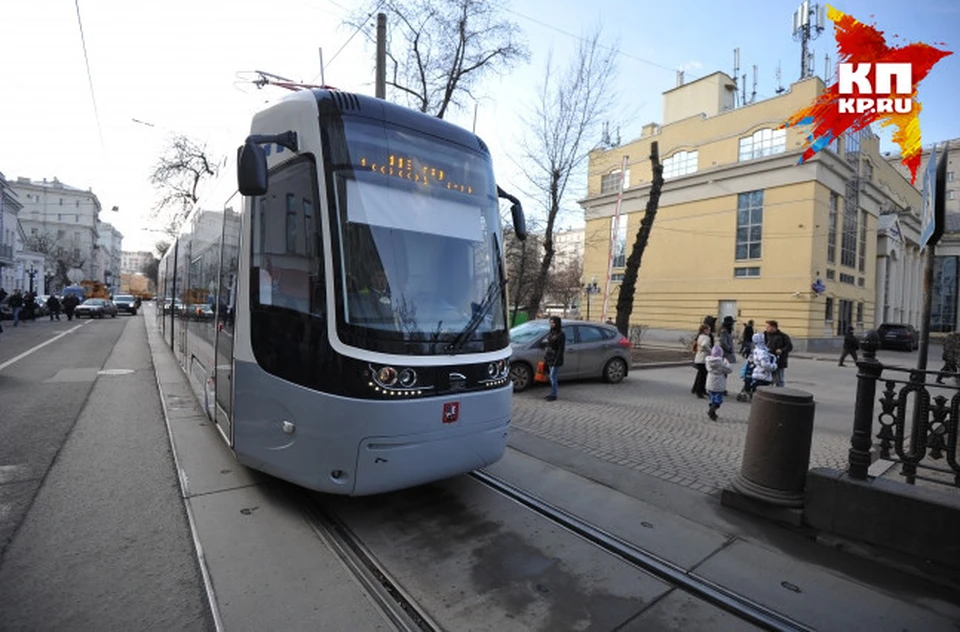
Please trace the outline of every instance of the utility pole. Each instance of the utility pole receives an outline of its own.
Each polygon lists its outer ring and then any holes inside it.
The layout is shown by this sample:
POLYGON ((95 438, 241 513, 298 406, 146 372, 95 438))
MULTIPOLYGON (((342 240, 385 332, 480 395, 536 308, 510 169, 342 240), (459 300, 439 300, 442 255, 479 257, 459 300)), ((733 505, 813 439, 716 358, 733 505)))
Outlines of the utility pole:
POLYGON ((386 67, 385 69, 386 57, 386 15, 379 12, 377 16, 376 55, 375 96, 380 99, 385 99, 386 67))

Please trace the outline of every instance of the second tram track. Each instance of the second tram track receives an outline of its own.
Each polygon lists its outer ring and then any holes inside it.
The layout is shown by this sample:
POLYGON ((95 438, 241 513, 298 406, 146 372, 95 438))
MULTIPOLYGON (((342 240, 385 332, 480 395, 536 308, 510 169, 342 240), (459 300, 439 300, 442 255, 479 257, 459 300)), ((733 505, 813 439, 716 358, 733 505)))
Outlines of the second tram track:
MULTIPOLYGON (((590 543, 614 557, 635 567, 669 585, 762 629, 810 632, 812 628, 747 597, 698 575, 694 572, 610 533, 516 486, 479 469, 467 475, 476 482, 590 543)), ((307 490, 293 492, 303 500, 299 503, 310 526, 326 545, 339 556, 345 565, 367 591, 377 606, 397 629, 406 632, 438 632, 444 628, 419 606, 414 596, 408 594, 350 528, 307 490)))
POLYGON ((680 589, 741 619, 765 629, 809 632, 813 629, 757 602, 700 576, 643 548, 622 539, 491 474, 479 470, 468 474, 475 480, 509 498, 556 524, 574 533, 609 553, 647 572, 670 585, 680 589))

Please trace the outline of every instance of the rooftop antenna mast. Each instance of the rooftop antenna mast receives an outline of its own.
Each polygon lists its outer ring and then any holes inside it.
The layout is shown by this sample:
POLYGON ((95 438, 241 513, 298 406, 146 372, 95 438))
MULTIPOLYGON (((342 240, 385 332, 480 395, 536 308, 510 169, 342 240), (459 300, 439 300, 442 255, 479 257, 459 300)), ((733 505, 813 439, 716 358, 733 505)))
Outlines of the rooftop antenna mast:
POLYGON ((736 107, 740 94, 738 84, 738 80, 740 72, 739 59, 739 48, 734 48, 734 55, 733 79, 734 83, 734 106, 736 107))
POLYGON ((821 5, 815 4, 811 5, 809 0, 804 0, 793 15, 793 39, 801 42, 801 69, 800 80, 813 75, 815 71, 813 67, 812 57, 808 49, 808 42, 817 39, 824 29, 825 10, 821 5))
POLYGON ((824 60, 825 64, 824 77, 824 82, 828 84, 833 80, 833 74, 830 70, 830 54, 825 54, 824 60))
POLYGON ((778 63, 775 75, 777 84, 776 92, 778 95, 782 94, 785 90, 782 85, 781 70, 780 63, 778 60, 778 63))
POLYGON ((758 67, 755 63, 752 68, 753 68, 753 77, 752 90, 750 100, 751 104, 755 102, 757 90, 758 76, 758 67))

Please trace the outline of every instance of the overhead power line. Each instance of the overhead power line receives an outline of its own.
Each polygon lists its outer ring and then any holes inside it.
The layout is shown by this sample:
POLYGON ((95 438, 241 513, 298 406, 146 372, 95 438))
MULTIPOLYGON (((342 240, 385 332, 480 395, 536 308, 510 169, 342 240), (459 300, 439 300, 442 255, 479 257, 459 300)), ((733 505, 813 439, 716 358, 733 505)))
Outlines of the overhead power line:
POLYGON ((75 0, 76 11, 78 24, 81 40, 85 62, 89 88, 91 96, 101 147, 102 149, 105 147, 95 94, 92 78, 82 22, 79 4, 79 0, 75 0))

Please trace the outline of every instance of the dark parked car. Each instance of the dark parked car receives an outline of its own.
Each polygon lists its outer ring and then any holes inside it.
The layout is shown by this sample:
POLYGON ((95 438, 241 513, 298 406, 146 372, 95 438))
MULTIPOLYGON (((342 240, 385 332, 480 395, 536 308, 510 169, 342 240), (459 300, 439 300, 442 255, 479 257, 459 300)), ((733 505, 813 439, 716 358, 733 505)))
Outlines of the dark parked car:
POLYGON ((898 349, 906 351, 916 350, 919 345, 919 332, 911 324, 895 323, 882 323, 878 328, 881 348, 888 349, 898 349))
POLYGON ((102 318, 106 315, 116 318, 118 311, 112 301, 106 299, 94 298, 86 300, 75 308, 74 314, 78 319, 84 316, 91 318, 102 318))
MULTIPOLYGON (((558 379, 563 380, 585 378, 600 378, 609 383, 620 383, 627 374, 631 365, 630 342, 613 326, 587 321, 564 320, 562 328, 566 336, 564 363, 558 371, 558 379)), ((537 364, 544 356, 545 337, 549 330, 549 320, 534 320, 526 322, 511 329, 510 336, 512 349, 510 374, 516 392, 526 390, 533 382, 537 364)))
POLYGON ((113 302, 119 312, 129 313, 133 315, 137 315, 136 298, 131 295, 117 295, 113 297, 113 302))

